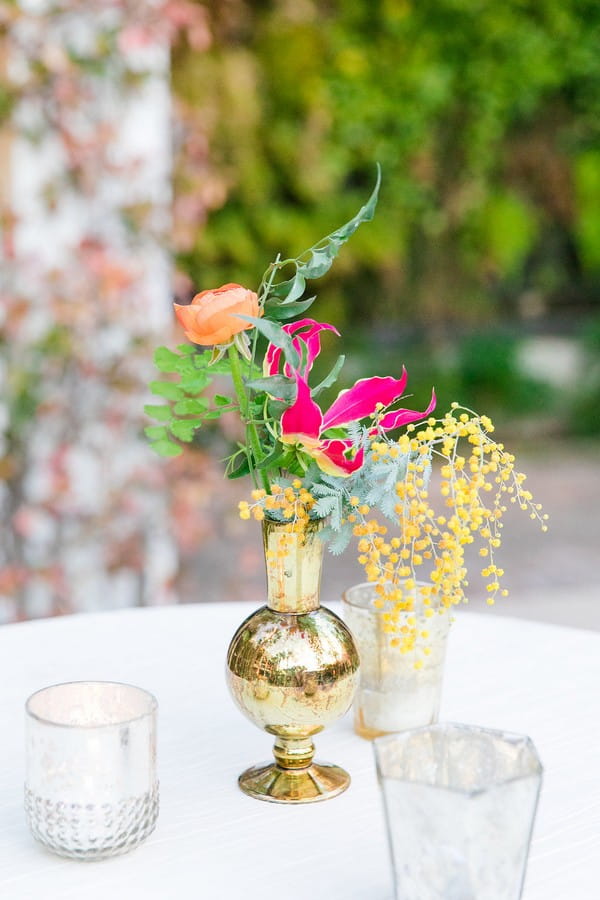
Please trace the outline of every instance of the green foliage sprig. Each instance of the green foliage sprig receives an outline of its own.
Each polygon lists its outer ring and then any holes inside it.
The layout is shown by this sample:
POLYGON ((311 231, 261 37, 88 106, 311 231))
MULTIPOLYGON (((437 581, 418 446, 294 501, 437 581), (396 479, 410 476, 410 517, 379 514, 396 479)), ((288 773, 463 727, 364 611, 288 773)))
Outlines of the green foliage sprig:
MULTIPOLYGON (((283 375, 264 376, 256 361, 258 341, 260 336, 282 351, 285 361, 293 368, 297 368, 301 361, 292 339, 280 324, 304 313, 317 297, 302 299, 308 281, 321 277, 328 271, 341 248, 362 224, 373 219, 377 203, 381 180, 381 169, 377 164, 376 184, 368 200, 351 219, 295 258, 277 259, 269 265, 262 278, 257 292, 260 317, 239 315, 253 325, 251 349, 244 360, 238 354, 239 345, 229 348, 228 357, 224 358, 225 346, 199 352, 194 345, 178 345, 177 352, 160 346, 153 355, 156 367, 169 378, 151 382, 150 390, 167 403, 145 405, 145 413, 160 423, 144 428, 153 448, 160 456, 177 457, 182 451, 181 443, 192 443, 196 432, 204 423, 218 419, 224 412, 237 411, 246 429, 246 438, 226 460, 226 476, 234 479, 250 473, 256 485, 259 480, 267 486, 270 472, 304 475, 308 464, 297 449, 283 445, 278 439, 274 423, 295 397, 295 381, 283 375), (236 399, 216 394, 211 403, 204 395, 216 374, 228 374, 232 377, 236 399), (287 278, 282 277, 291 270, 293 274, 287 278)), ((346 358, 340 355, 329 372, 312 391, 313 398, 335 383, 346 358)))
POLYGON ((216 394, 213 398, 213 406, 207 397, 200 396, 210 385, 215 375, 226 373, 228 368, 225 362, 211 362, 212 351, 197 353, 193 345, 183 344, 178 346, 177 352, 161 346, 154 353, 154 361, 158 370, 172 377, 168 380, 153 380, 149 386, 152 393, 166 401, 166 404, 146 404, 143 411, 161 424, 148 426, 144 429, 153 449, 161 456, 178 456, 181 452, 181 447, 176 441, 191 443, 196 432, 205 422, 218 420, 225 411, 239 409, 232 397, 216 394))

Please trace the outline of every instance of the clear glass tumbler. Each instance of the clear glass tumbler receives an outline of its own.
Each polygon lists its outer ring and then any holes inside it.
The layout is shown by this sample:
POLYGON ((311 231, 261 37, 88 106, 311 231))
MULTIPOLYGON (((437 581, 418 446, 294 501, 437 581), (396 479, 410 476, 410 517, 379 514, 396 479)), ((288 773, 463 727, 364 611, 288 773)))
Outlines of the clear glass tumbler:
POLYGON ((357 734, 368 739, 394 732, 426 725, 437 721, 441 696, 447 640, 451 619, 448 610, 426 609, 419 595, 421 583, 417 582, 414 588, 414 611, 400 613, 397 625, 393 633, 386 630, 385 611, 374 606, 378 596, 373 583, 358 584, 348 589, 343 596, 343 616, 355 640, 360 655, 360 672, 359 687, 354 699, 354 726, 357 734), (417 634, 428 636, 421 639, 425 653, 402 653, 395 641, 403 628, 415 628, 417 634))
POLYGON ((113 682, 75 682, 47 687, 33 694, 26 703, 26 765, 25 806, 28 823, 35 838, 58 855, 85 860, 94 860, 128 852, 143 841, 154 829, 158 813, 158 783, 156 777, 156 700, 151 694, 137 687, 113 682))
POLYGON ((374 745, 379 782, 382 789, 397 900, 517 900, 521 897, 530 842, 542 777, 542 768, 533 744, 528 737, 463 725, 439 724, 376 739, 374 745))

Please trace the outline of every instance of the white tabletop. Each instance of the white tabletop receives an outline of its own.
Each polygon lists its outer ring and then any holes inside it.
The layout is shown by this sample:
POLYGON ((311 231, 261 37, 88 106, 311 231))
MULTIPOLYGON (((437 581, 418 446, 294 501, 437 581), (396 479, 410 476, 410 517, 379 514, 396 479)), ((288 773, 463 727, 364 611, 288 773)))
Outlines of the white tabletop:
MULTIPOLYGON (((341 764, 352 773, 353 782, 346 794, 327 802, 291 808, 251 800, 237 789, 236 777, 247 765, 270 758, 271 738, 242 717, 229 698, 222 673, 229 636, 252 609, 243 604, 204 604, 75 616, 3 627, 0 631, 2 686, 0 693, 0 898, 13 900, 282 900, 392 900, 392 889, 382 815, 370 744, 353 735, 349 716, 317 737, 317 757, 341 764), (23 702, 31 692, 50 683, 89 679, 128 681, 151 690, 159 700, 159 774, 161 785, 161 810, 157 829, 144 845, 128 855, 103 862, 85 863, 64 860, 45 851, 30 838, 23 816, 23 702)), ((526 733, 533 738, 546 770, 530 861, 524 900, 597 900, 600 896, 600 634, 461 611, 451 633, 441 718, 526 733)))

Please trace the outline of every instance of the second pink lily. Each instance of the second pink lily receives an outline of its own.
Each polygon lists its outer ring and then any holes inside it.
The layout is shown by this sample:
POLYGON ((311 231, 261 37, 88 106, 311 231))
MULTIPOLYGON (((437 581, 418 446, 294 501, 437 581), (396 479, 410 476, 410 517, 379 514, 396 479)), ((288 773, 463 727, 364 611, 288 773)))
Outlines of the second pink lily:
MULTIPOLYGON (((374 417, 380 411, 387 410, 373 428, 373 434, 378 430, 387 431, 419 420, 429 415, 435 407, 436 399, 433 391, 429 406, 422 412, 402 408, 393 410, 387 409, 401 398, 407 383, 407 374, 404 368, 399 380, 390 376, 361 379, 351 388, 341 392, 327 411, 323 412, 312 396, 308 381, 308 376, 314 360, 320 351, 320 332, 327 330, 339 334, 333 326, 310 319, 304 319, 282 327, 290 335, 302 361, 298 370, 293 370, 287 363, 284 367, 284 374, 295 379, 297 390, 295 401, 282 413, 280 439, 282 443, 296 446, 310 456, 327 475, 348 476, 360 468, 364 460, 364 452, 362 448, 353 454, 353 443, 349 438, 326 437, 329 430, 374 417)), ((272 375, 279 373, 282 352, 270 345, 265 362, 265 374, 272 375)))

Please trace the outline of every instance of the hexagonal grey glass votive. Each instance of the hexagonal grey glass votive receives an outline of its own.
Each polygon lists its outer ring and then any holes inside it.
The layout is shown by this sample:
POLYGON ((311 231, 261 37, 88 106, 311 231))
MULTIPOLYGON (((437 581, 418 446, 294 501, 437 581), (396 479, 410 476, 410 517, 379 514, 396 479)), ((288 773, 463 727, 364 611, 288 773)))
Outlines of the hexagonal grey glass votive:
POLYGON ((25 807, 28 824, 35 838, 58 855, 89 861, 126 853, 142 842, 154 829, 158 813, 158 783, 156 777, 156 700, 150 693, 135 686, 111 682, 75 682, 47 687, 33 694, 26 703, 26 764, 25 807))
POLYGON ((530 842, 542 777, 542 768, 534 746, 529 737, 471 726, 442 723, 375 739, 374 746, 379 782, 382 790, 397 900, 517 900, 521 897, 530 842))

